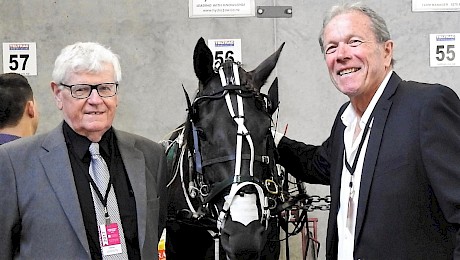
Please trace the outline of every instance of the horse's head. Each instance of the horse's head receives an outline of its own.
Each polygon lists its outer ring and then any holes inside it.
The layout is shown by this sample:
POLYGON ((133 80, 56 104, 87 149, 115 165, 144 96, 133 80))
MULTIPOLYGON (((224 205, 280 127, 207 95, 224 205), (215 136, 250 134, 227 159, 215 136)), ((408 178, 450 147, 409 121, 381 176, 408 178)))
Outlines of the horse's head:
POLYGON ((278 101, 277 79, 272 85, 266 96, 260 90, 275 67, 284 44, 274 53, 253 70, 248 72, 229 59, 214 69, 212 53, 201 37, 196 45, 193 58, 195 73, 199 80, 199 90, 193 102, 189 102, 189 129, 193 129, 188 142, 194 144, 194 160, 198 183, 195 185, 209 187, 209 195, 205 196, 205 203, 211 206, 218 217, 217 223, 222 245, 230 259, 257 259, 263 246, 263 234, 268 213, 267 191, 276 193, 276 184, 272 181, 275 177, 274 146, 270 128, 272 124, 271 115, 277 109, 278 101))

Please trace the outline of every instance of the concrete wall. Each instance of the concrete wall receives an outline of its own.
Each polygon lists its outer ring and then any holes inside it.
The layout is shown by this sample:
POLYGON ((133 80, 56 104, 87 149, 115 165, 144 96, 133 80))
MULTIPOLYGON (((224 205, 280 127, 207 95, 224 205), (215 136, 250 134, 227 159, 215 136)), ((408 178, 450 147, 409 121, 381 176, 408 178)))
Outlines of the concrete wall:
MULTIPOLYGON (((293 17, 280 19, 250 17, 246 18, 208 18, 188 19, 188 0, 123 0, 101 1, 87 0, 68 1, 32 0, 0 0, 0 42, 37 42, 38 76, 28 76, 40 106, 41 118, 39 133, 50 130, 61 121, 60 111, 56 109, 49 86, 54 60, 64 46, 79 41, 96 41, 111 47, 121 58, 123 77, 120 88, 121 102, 115 124, 117 128, 133 132, 158 141, 165 138, 169 132, 185 119, 185 102, 181 88, 182 83, 191 94, 197 86, 192 63, 192 51, 199 36, 206 39, 227 38, 242 38, 242 55, 246 69, 252 69, 279 47, 282 42, 286 43, 274 74, 279 78, 281 104, 278 124, 282 127, 289 123, 288 136, 318 145, 328 136, 332 122, 339 106, 346 100, 331 84, 317 40, 324 11, 339 0, 308 1, 302 0, 256 0, 256 5, 287 5, 293 7, 293 17)), ((429 33, 459 33, 460 16, 458 12, 431 12, 415 13, 411 11, 411 0, 388 1, 369 0, 365 1, 385 18, 395 43, 396 70, 403 79, 441 83, 451 87, 460 95, 460 67, 429 68, 429 33)), ((318 218, 318 234, 321 244, 320 260, 324 258, 325 227, 327 222, 327 211, 315 211, 309 216, 318 218)), ((309 194, 324 196, 328 194, 328 187, 308 185, 309 194)), ((301 249, 291 246, 292 253, 301 249)))

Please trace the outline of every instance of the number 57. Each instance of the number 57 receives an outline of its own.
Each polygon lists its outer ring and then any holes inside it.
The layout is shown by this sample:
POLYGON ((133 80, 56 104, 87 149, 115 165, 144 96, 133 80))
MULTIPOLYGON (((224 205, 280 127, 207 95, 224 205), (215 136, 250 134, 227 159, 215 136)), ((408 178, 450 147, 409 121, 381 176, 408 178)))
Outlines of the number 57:
POLYGON ((12 64, 8 67, 13 71, 17 70, 19 67, 20 63, 19 59, 21 59, 23 60, 22 66, 21 70, 25 70, 27 61, 29 57, 29 54, 23 54, 19 55, 19 58, 17 54, 11 54, 10 57, 10 64, 12 64))
POLYGON ((446 57, 448 59, 446 60, 453 61, 455 58, 455 53, 453 49, 455 48, 455 45, 445 45, 447 46, 442 45, 438 45, 436 49, 436 54, 440 54, 435 58, 439 61, 443 61, 446 57), (444 51, 444 47, 448 47, 446 49, 446 54, 444 51))

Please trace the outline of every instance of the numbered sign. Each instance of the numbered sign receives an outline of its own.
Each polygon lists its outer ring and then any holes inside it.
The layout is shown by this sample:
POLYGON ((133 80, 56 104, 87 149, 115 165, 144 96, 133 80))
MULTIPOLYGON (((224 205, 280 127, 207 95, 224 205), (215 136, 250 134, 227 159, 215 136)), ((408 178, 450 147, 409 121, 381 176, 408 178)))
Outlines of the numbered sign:
POLYGON ((208 39, 208 46, 213 54, 214 59, 214 67, 217 68, 227 59, 230 59, 237 62, 242 62, 241 49, 241 39, 208 39))
POLYGON ((430 67, 453 66, 460 66, 460 33, 455 33, 453 34, 430 34, 430 67))
POLYGON ((32 42, 27 42, 23 43, 3 43, 3 72, 6 73, 12 72, 17 73, 24 75, 37 75, 37 68, 36 47, 36 43, 32 42))

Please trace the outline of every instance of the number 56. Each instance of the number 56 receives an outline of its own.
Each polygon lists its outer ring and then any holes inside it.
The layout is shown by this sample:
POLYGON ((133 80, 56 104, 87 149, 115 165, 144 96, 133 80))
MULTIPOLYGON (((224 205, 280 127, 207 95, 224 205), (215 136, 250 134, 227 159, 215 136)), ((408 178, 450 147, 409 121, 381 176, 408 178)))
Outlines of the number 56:
POLYGON ((233 61, 234 61, 232 54, 233 56, 234 52, 230 50, 226 52, 224 57, 221 56, 225 53, 222 51, 216 51, 215 54, 215 58, 214 56, 215 61, 214 66, 217 67, 224 63, 225 60, 229 59, 233 61))

